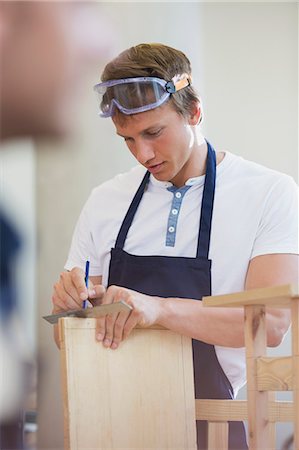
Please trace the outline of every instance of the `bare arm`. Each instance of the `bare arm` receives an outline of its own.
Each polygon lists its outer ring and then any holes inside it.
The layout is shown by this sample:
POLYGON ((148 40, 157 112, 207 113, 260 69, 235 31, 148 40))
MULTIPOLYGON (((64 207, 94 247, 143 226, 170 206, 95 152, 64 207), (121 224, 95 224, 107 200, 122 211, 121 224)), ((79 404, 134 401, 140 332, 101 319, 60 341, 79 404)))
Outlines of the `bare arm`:
MULTIPOLYGON (((200 302, 194 302, 194 300, 188 300, 170 298, 161 303, 160 314, 157 320, 158 323, 174 331, 203 341, 211 344, 232 347, 240 347, 244 345, 244 315, 243 310, 239 309, 223 308, 204 308, 200 302)), ((293 283, 298 283, 298 256, 286 254, 275 254, 273 255, 265 255, 256 257, 250 262, 246 279, 245 290, 249 289, 293 283)), ((269 346, 278 346, 289 326, 290 320, 289 310, 273 309, 269 309, 266 314, 267 322, 267 341, 269 346)))

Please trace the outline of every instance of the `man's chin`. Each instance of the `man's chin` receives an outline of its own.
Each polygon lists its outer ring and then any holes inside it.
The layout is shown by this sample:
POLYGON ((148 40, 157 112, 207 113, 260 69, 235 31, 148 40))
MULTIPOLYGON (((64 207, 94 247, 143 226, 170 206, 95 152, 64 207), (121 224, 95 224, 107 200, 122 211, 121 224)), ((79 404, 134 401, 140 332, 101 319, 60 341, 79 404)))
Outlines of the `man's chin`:
POLYGON ((152 175, 157 181, 164 182, 169 182, 171 181, 171 177, 168 173, 168 175, 164 173, 165 174, 160 173, 162 174, 152 174, 152 175))

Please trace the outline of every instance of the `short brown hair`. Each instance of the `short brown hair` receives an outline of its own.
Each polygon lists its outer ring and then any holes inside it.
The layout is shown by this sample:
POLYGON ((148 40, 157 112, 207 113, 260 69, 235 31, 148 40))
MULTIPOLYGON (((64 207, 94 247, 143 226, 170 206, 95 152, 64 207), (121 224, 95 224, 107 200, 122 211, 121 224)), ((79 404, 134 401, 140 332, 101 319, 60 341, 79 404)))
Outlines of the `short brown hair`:
MULTIPOLYGON (((191 65, 189 60, 184 53, 179 50, 173 48, 159 43, 153 43, 151 44, 140 44, 124 51, 106 65, 101 77, 101 81, 106 81, 116 79, 148 76, 161 78, 169 82, 175 75, 185 74, 185 73, 191 77, 191 65)), ((180 90, 171 96, 170 100, 178 113, 186 117, 194 114, 194 105, 200 103, 200 98, 192 85, 180 90)))

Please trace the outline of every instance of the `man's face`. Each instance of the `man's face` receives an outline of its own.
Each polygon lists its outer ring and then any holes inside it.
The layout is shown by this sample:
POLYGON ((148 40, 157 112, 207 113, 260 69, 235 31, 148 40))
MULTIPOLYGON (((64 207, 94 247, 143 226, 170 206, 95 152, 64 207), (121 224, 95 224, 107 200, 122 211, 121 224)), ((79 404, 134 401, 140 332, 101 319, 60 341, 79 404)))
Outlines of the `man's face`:
POLYGON ((91 11, 91 5, 80 2, 3 2, 0 6, 0 31, 1 83, 1 113, 2 137, 31 134, 36 135, 61 135, 70 129, 75 111, 74 100, 78 95, 78 87, 88 64, 98 59, 102 49, 96 48, 94 42, 101 41, 101 36, 94 30, 102 28, 96 18, 95 11, 91 11))
POLYGON ((117 134, 123 137, 129 149, 138 162, 151 172, 156 179, 162 181, 170 181, 177 186, 182 186, 188 178, 192 176, 192 163, 194 155, 195 142, 194 139, 193 119, 187 119, 180 115, 175 111, 169 102, 161 107, 145 112, 130 116, 120 116, 116 115, 112 118, 116 128, 117 134))

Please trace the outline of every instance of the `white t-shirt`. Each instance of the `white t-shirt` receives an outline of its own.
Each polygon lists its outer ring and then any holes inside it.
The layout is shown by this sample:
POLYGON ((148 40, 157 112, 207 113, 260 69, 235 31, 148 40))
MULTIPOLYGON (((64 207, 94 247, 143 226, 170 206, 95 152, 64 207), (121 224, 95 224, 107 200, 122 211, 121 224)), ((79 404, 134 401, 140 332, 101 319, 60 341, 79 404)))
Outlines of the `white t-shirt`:
MULTIPOLYGON (((298 192, 296 184, 291 177, 226 152, 223 160, 217 166, 216 185, 213 214, 209 257, 212 261, 212 294, 216 295, 236 292, 244 290, 246 275, 250 260, 259 255, 279 253, 298 253, 298 192)), ((175 215, 175 245, 166 245, 166 238, 169 234, 169 218, 173 211, 175 192, 170 191, 172 183, 158 181, 152 175, 128 233, 124 248, 125 251, 134 255, 153 255, 195 257, 197 244, 201 204, 205 175, 190 179, 186 182, 187 188, 182 188, 177 192, 183 192, 180 205, 175 215)), ((68 259, 65 268, 69 270, 76 266, 84 270, 86 260, 90 259, 90 276, 103 275, 103 285, 107 284, 111 249, 114 245, 121 224, 134 195, 145 173, 145 167, 137 166, 127 173, 119 175, 97 187, 93 190, 80 215, 73 237, 68 259)), ((239 349, 216 346, 217 357, 235 392, 244 384, 246 379, 244 349, 239 349)))

